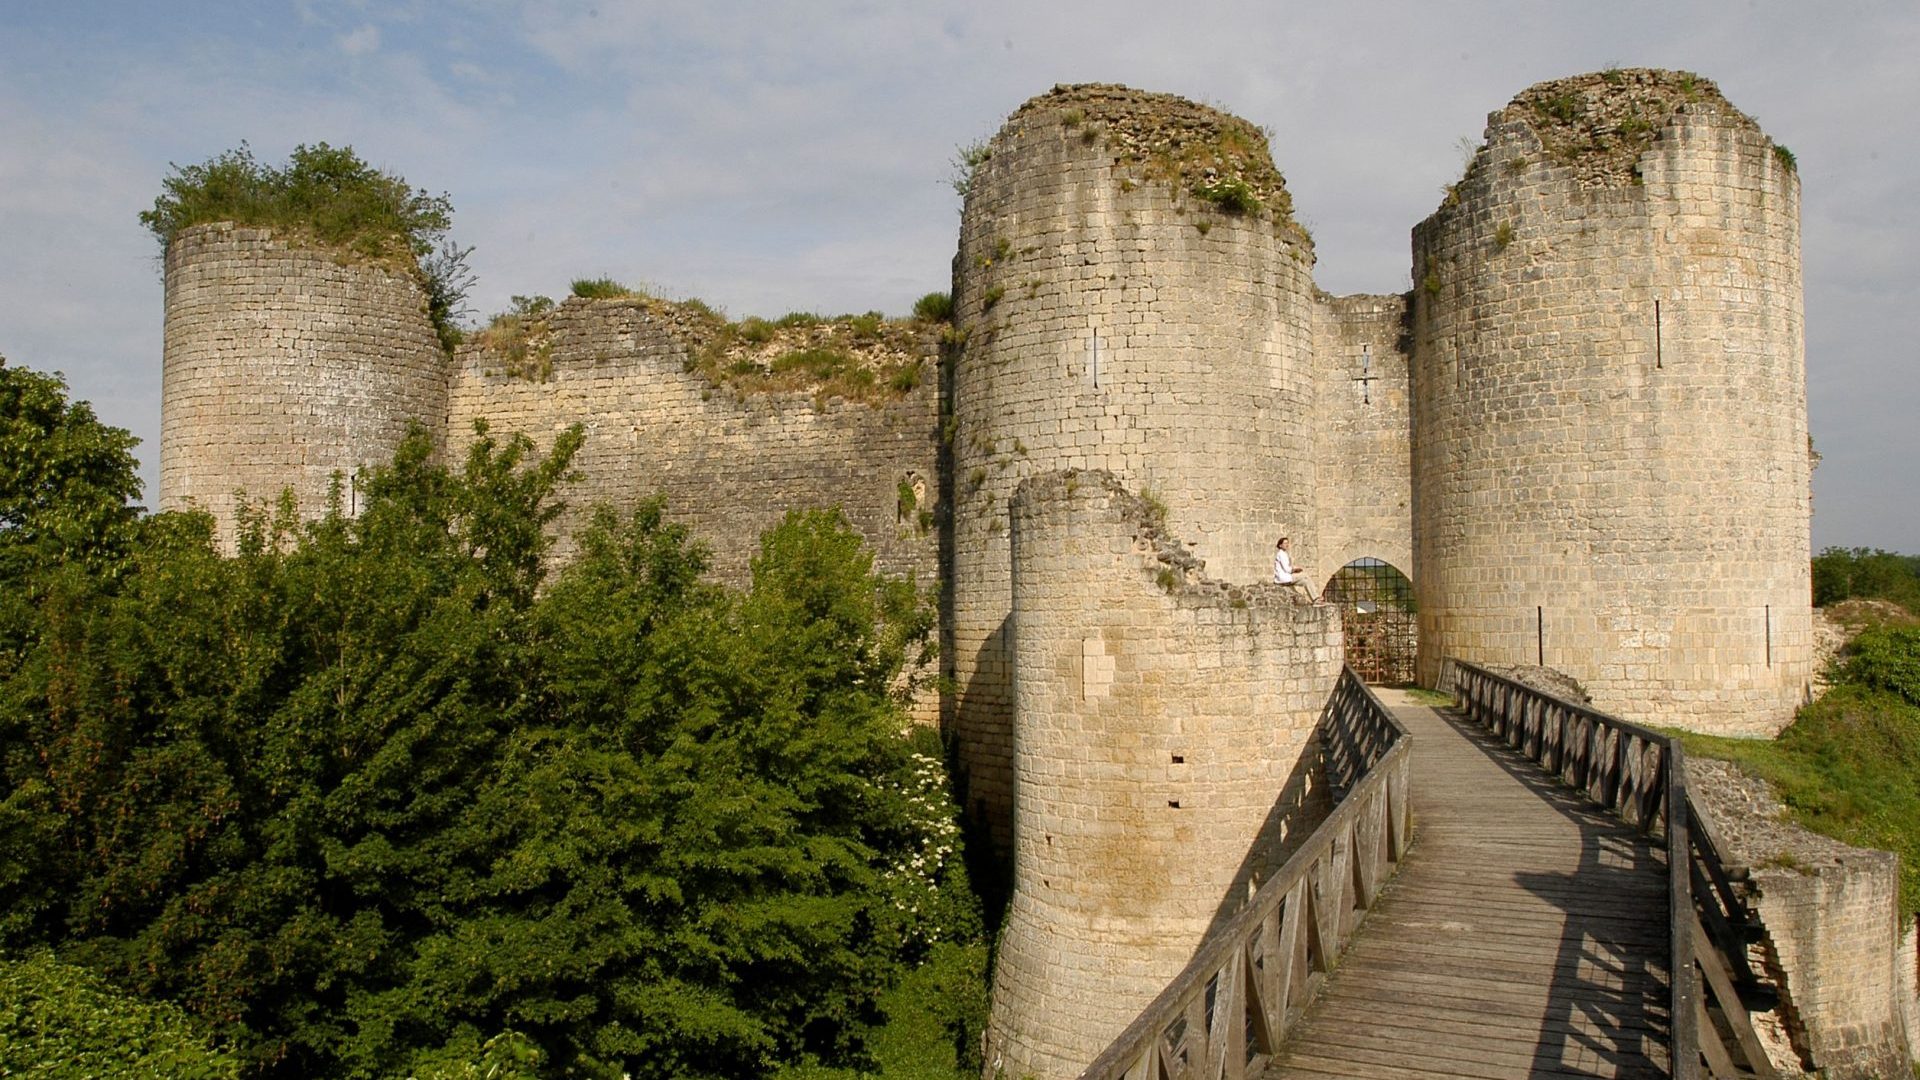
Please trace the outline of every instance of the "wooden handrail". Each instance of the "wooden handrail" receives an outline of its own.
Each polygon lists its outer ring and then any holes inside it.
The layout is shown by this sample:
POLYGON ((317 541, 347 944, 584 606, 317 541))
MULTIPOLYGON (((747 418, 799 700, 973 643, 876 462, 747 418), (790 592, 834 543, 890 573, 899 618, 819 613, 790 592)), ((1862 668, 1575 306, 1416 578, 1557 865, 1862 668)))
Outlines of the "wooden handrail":
POLYGON ((1676 1079, 1777 1076, 1756 1037, 1746 1003, 1768 994, 1746 960, 1746 945, 1759 930, 1759 922, 1732 886, 1708 822, 1696 812, 1686 786, 1684 747, 1671 737, 1554 696, 1465 661, 1450 660, 1442 667, 1467 714, 1520 752, 1615 815, 1647 832, 1664 825, 1669 870, 1672 1076, 1676 1079))
POLYGON ((1204 942, 1188 965, 1081 1075, 1082 1080, 1169 1080, 1178 1077, 1242 1080, 1262 1070, 1406 852, 1410 842, 1409 773, 1411 737, 1352 671, 1345 669, 1323 712, 1319 727, 1324 769, 1336 802, 1331 812, 1242 910, 1204 942))

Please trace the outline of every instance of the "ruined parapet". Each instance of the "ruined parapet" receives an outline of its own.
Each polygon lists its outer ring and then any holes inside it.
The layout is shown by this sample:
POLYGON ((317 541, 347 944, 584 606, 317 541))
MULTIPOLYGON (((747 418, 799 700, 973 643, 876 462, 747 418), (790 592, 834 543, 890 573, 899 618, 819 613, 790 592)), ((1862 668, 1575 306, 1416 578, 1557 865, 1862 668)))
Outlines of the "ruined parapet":
POLYGON ((1311 425, 1312 251, 1259 131, 1244 121, 1175 97, 1094 84, 1058 88, 1023 105, 992 140, 969 185, 955 267, 955 333, 963 338, 950 373, 952 519, 951 580, 943 646, 956 688, 948 721, 958 740, 969 805, 1006 842, 1011 804, 1010 656, 1004 624, 1011 610, 1007 505, 1022 477, 1060 468, 1103 468, 1166 506, 1171 529, 1226 580, 1245 583, 1268 577, 1275 536, 1287 530, 1312 547, 1314 469, 1311 425))
POLYGON ((1486 142, 1440 209, 1414 230, 1414 495, 1421 680, 1430 684, 1448 655, 1488 663, 1542 663, 1578 677, 1602 709, 1629 718, 1726 733, 1770 733, 1788 722, 1810 679, 1809 478, 1798 222, 1799 183, 1790 157, 1703 79, 1680 73, 1631 69, 1535 85, 1489 119, 1486 142))
POLYGON ((1024 481, 1012 501, 1012 545, 1016 821, 1013 895, 997 955, 988 1041, 987 1075, 1074 1077, 1178 974, 1208 930, 1243 905, 1251 883, 1275 869, 1292 835, 1310 832, 1311 821, 1287 820, 1285 807, 1298 806, 1317 758, 1312 731, 1340 671, 1340 633, 1336 609, 1302 603, 1296 590, 1270 584, 1233 586, 1207 579, 1186 548, 1165 538, 1153 509, 1104 472, 1049 472, 1024 481))
POLYGON ((853 400, 773 377, 778 356, 761 362, 746 344, 712 364, 720 325, 706 308, 637 296, 612 299, 569 299, 521 328, 517 337, 479 335, 460 350, 448 413, 449 440, 456 451, 471 443, 475 419, 484 419, 495 436, 524 432, 543 448, 572 423, 584 425, 586 438, 573 463, 578 478, 559 492, 568 507, 553 525, 556 562, 567 562, 595 504, 626 508, 658 493, 666 497, 669 517, 684 522, 708 549, 717 579, 744 585, 760 536, 793 509, 840 508, 875 551, 877 568, 932 586, 937 576, 937 367, 931 330, 889 343, 901 356, 882 357, 897 385, 876 387, 868 400, 853 400), (733 373, 734 381, 714 378, 713 370, 733 373))
POLYGON ((213 513, 222 546, 234 545, 236 491, 253 501, 270 501, 290 488, 303 518, 321 515, 336 474, 342 477, 344 509, 352 511, 351 477, 363 466, 386 463, 414 422, 438 431, 445 417, 448 362, 427 316, 424 294, 409 267, 377 265, 359 257, 276 235, 264 229, 215 223, 183 229, 168 246, 165 265, 165 323, 159 506, 163 511, 196 507, 213 513))
POLYGON ((1409 433, 1411 413, 1409 295, 1322 296, 1315 307, 1314 342, 1316 389, 1314 458, 1317 465, 1318 562, 1305 563, 1318 590, 1345 564, 1364 557, 1382 559, 1406 575, 1412 572, 1412 522, 1409 433))

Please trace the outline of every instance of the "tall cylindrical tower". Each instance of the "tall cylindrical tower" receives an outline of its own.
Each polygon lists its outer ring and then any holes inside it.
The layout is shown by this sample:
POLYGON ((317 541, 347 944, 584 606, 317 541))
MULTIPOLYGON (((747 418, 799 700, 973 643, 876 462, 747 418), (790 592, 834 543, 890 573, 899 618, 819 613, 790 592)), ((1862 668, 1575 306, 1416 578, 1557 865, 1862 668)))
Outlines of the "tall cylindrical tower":
POLYGON ((1444 656, 1494 663, 1543 663, 1579 678, 1603 709, 1631 718, 1728 733, 1773 732, 1788 721, 1810 678, 1809 483, 1796 173, 1791 159, 1705 80, 1683 73, 1632 69, 1539 83, 1490 118, 1486 142, 1443 206, 1414 231, 1414 484, 1421 679, 1431 683, 1444 656))
POLYGON ((321 514, 335 472, 350 479, 358 467, 386 462, 413 421, 439 431, 445 424, 449 364, 427 317, 423 294, 412 275, 329 250, 276 237, 265 229, 216 224, 184 229, 168 247, 165 268, 165 329, 159 506, 163 511, 196 506, 214 514, 222 546, 234 546, 236 492, 254 501, 271 500, 290 488, 305 518, 321 514))
POLYGON ((948 376, 952 498, 944 652, 954 684, 947 720, 959 743, 970 805, 1005 843, 1011 806, 1008 502, 1019 480, 1040 470, 1103 468, 1167 510, 1171 533, 1190 543, 1216 576, 1232 581, 1264 580, 1278 532, 1292 532, 1303 564, 1312 565, 1314 469, 1309 428, 1313 252, 1259 131, 1244 121, 1175 97, 1101 85, 1058 87, 1020 107, 994 138, 970 181, 955 268, 955 324, 963 340, 948 376))
POLYGON ((1209 930, 1243 907, 1251 882, 1276 870, 1294 831, 1309 828, 1325 810, 1305 800, 1315 765, 1313 729, 1337 678, 1342 653, 1336 608, 1303 604, 1288 587, 1262 583, 1228 589, 1202 578, 1183 546, 1160 539, 1154 511, 1105 473, 1054 472, 1020 484, 1012 509, 1012 629, 1016 725, 1015 885, 995 964, 987 1073, 1052 1079, 1076 1077, 1181 970, 1209 930))

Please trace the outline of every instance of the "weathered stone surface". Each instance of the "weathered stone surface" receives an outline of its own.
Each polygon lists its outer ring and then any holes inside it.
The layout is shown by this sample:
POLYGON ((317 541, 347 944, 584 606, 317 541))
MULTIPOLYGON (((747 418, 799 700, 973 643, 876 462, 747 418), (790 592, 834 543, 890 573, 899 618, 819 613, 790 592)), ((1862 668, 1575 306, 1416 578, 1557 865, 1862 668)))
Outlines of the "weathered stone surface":
MULTIPOLYGON (((971 806, 986 817, 1002 844, 1010 837, 1012 801, 1009 502, 1022 478, 1056 469, 1105 469, 1166 507, 1170 533, 1189 543, 1217 578, 1238 584, 1266 580, 1277 535, 1291 532, 1304 565, 1316 559, 1312 250, 1292 220, 1264 208, 1231 215, 1135 162, 1134 138, 1150 159, 1180 131, 1177 159, 1242 122, 1177 98, 1108 87, 1080 87, 1030 102, 995 136, 966 201, 955 273, 955 320, 966 336, 951 376, 953 523, 950 603, 944 649, 957 690, 949 721, 959 739, 971 806)), ((1242 165, 1276 203, 1279 177, 1268 162, 1242 165)))
POLYGON ((474 420, 486 420, 494 434, 525 433, 543 446, 573 423, 585 425, 587 437, 575 462, 579 477, 564 493, 569 509, 555 524, 557 560, 569 559, 576 532, 594 504, 626 507, 654 494, 666 495, 670 516, 688 523, 711 552, 717 578, 743 584, 761 533, 779 522, 789 509, 839 507, 875 549, 878 567, 932 585, 936 579, 937 391, 931 340, 916 388, 894 402, 872 405, 803 393, 741 393, 690 370, 692 336, 682 312, 644 297, 566 301, 546 321, 542 378, 513 374, 498 356, 481 347, 463 347, 449 393, 447 419, 450 447, 456 454, 472 440, 474 420), (902 487, 918 493, 909 506, 902 487))
MULTIPOLYGON (((235 541, 236 492, 255 502, 270 502, 290 489, 304 518, 321 515, 336 473, 346 486, 360 467, 387 461, 413 423, 443 431, 448 389, 448 362, 427 318, 424 297, 413 277, 301 243, 276 238, 266 230, 215 224, 184 229, 168 249, 165 267, 165 322, 159 509, 199 507, 215 516, 220 542, 231 551, 235 541)), ((342 493, 350 512, 353 496, 349 488, 342 493)))
MULTIPOLYGON (((1576 676, 1603 710, 1626 718, 1725 733, 1767 734, 1782 728, 1810 687, 1809 481, 1796 176, 1752 121, 1704 91, 1666 111, 1628 177, 1588 169, 1559 125, 1547 133, 1575 151, 1572 160, 1545 145, 1528 92, 1490 118, 1486 142, 1446 205, 1414 230, 1413 476, 1422 680, 1433 679, 1444 656, 1494 663, 1541 662, 1576 676)), ((1635 97, 1674 73, 1631 73, 1618 84, 1583 77, 1576 116, 1599 124, 1621 111, 1596 103, 1611 94, 1635 97)))
POLYGON ((1076 1076, 1185 964, 1208 929, 1243 905, 1251 882, 1271 874, 1288 850, 1289 832, 1311 823, 1278 811, 1306 799, 1316 762, 1311 733, 1339 672, 1341 647, 1337 608, 1300 603, 1297 590, 1271 584, 1231 585, 1206 578, 1180 545, 1163 538, 1152 511, 1105 472, 1047 472, 1024 480, 1012 500, 1012 564, 1016 822, 1014 891, 995 964, 988 1071, 1047 1079, 1076 1076))

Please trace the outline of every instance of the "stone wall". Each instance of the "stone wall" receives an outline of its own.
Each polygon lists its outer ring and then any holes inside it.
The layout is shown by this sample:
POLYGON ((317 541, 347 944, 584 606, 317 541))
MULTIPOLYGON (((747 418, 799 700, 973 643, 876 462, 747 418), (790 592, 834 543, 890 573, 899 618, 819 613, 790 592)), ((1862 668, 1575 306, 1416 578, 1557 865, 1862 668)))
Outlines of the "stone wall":
POLYGON ((1902 928, 1894 961, 1896 984, 1896 1000, 1909 1052, 1915 1056, 1916 1064, 1920 1064, 1920 919, 1909 923, 1902 928))
POLYGON ((1784 980, 1780 1021, 1804 1062, 1777 1062, 1792 1068, 1804 1063, 1837 1080, 1858 1080, 1909 1075, 1912 1052, 1915 961, 1912 930, 1898 919, 1898 857, 1887 851, 1858 848, 1794 825, 1766 783, 1730 763, 1689 756, 1687 782, 1696 807, 1706 816, 1731 869, 1745 869, 1749 901, 1764 922, 1771 955, 1759 950, 1776 979, 1784 980))
POLYGON ((875 550, 878 569, 915 578, 925 588, 936 582, 937 393, 931 352, 917 388, 895 401, 879 406, 796 393, 739 393, 690 370, 684 321, 671 305, 636 296, 628 299, 567 300, 549 317, 539 365, 517 373, 499 353, 478 344, 462 348, 449 399, 447 425, 455 453, 471 443, 475 419, 486 419, 493 434, 526 433, 544 448, 571 424, 583 424, 587 436, 574 464, 580 478, 562 492, 569 508, 555 524, 557 561, 572 555, 575 535, 596 503, 625 508, 657 493, 666 495, 670 517, 685 522, 710 550, 717 579, 743 585, 760 537, 791 509, 839 507, 875 550), (919 493, 909 506, 902 498, 902 484, 919 493))
POLYGON ((1285 191, 1260 134, 1242 121, 1177 98, 1104 86, 1059 88, 1022 106, 995 137, 967 196, 955 269, 955 321, 966 337, 951 376, 952 499, 951 586, 944 650, 957 691, 947 718, 960 747, 970 805, 1003 844, 1010 834, 1012 743, 1008 616, 1012 607, 1007 508, 1016 485, 1030 474, 1064 468, 1103 468, 1168 508, 1170 529, 1228 582, 1260 581, 1269 576, 1274 538, 1285 530, 1301 538, 1300 559, 1313 565, 1314 501, 1311 247, 1291 218, 1285 191), (1208 183, 1243 185, 1248 200, 1232 212, 1193 192, 1208 183))
POLYGON ((1811 677, 1808 474, 1796 176, 1762 132, 1704 80, 1669 72, 1624 71, 1536 85, 1488 120, 1487 141, 1444 206, 1414 231, 1414 503, 1422 681, 1430 682, 1446 655, 1490 663, 1542 662, 1578 677, 1603 710, 1632 719, 1725 733, 1768 734, 1788 722, 1811 677))
POLYGON ((275 236, 265 229, 216 224, 183 229, 166 254, 159 509, 198 507, 214 514, 219 542, 230 551, 235 541, 236 491, 254 501, 271 500, 290 488, 304 517, 321 515, 335 473, 348 481, 359 468, 388 461, 411 424, 422 422, 437 432, 445 414, 448 361, 426 316, 424 296, 410 272, 368 264, 352 256, 275 236))
POLYGON ((1300 603, 1297 591, 1268 583, 1231 587, 1207 579, 1183 546, 1163 539, 1152 511, 1107 473, 1050 472, 1024 481, 1012 505, 1012 641, 1017 739, 1014 893, 996 957, 987 1072, 1051 1079, 1076 1076, 1184 966, 1209 928, 1242 906, 1254 878, 1276 868, 1291 834, 1311 822, 1285 822, 1283 811, 1307 785, 1315 754, 1312 733, 1339 671, 1341 648, 1336 609, 1300 603))
POLYGON ((1317 400, 1313 416, 1317 473, 1318 563, 1308 564, 1318 591, 1344 565, 1363 556, 1381 559, 1410 577, 1412 570, 1412 515, 1408 295, 1324 296, 1314 309, 1314 349, 1317 400))

